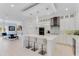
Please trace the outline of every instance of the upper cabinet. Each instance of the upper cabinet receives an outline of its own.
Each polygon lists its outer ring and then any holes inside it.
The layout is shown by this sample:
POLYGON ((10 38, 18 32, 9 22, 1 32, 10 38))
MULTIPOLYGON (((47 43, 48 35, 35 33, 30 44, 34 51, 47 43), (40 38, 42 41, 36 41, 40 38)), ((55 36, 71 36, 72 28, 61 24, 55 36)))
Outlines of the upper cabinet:
POLYGON ((55 27, 59 27, 60 25, 60 21, 59 17, 54 17, 52 18, 51 18, 50 22, 51 26, 55 27))
POLYGON ((50 21, 50 28, 51 34, 58 35, 60 32, 60 20, 59 16, 55 16, 57 17, 52 17, 50 21))
POLYGON ((75 30, 76 29, 76 25, 75 21, 76 21, 75 15, 71 14, 63 16, 60 18, 60 26, 61 24, 60 29, 64 31, 65 30, 75 30))

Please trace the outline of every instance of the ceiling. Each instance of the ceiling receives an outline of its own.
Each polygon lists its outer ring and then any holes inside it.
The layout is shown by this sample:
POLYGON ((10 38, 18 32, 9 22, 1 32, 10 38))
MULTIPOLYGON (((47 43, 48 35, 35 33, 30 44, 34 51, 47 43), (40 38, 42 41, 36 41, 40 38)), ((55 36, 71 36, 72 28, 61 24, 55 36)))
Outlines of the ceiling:
POLYGON ((75 11, 79 8, 79 4, 77 3, 36 3, 38 4, 34 3, 0 3, 0 18, 12 20, 18 20, 22 21, 27 19, 29 17, 34 17, 39 16, 40 17, 46 15, 60 14, 63 14, 64 11, 65 13, 69 12, 67 13, 75 11), (35 4, 37 5, 34 5, 35 4), (23 12, 23 10, 24 10, 24 11, 23 12))

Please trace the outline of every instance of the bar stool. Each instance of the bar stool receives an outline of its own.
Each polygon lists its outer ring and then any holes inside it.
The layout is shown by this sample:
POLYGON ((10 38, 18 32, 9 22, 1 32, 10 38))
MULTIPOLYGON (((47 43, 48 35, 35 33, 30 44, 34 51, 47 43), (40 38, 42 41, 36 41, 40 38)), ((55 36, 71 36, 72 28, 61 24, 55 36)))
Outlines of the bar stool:
POLYGON ((28 37, 27 44, 26 48, 29 49, 31 48, 30 39, 30 37, 28 37))
POLYGON ((38 50, 37 45, 37 38, 35 38, 33 42, 33 46, 31 50, 33 51, 37 51, 38 50))
POLYGON ((39 54, 44 55, 47 53, 47 47, 46 49, 47 45, 47 40, 45 39, 43 39, 41 45, 41 49, 39 53, 39 54))

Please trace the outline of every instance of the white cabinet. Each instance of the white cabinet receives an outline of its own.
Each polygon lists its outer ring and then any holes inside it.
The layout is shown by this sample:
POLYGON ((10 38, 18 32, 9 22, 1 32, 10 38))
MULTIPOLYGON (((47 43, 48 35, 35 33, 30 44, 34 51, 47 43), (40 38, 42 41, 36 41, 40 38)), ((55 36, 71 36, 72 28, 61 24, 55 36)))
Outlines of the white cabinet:
POLYGON ((50 30, 50 19, 49 18, 45 18, 41 17, 43 18, 39 18, 38 25, 38 29, 40 27, 44 27, 45 31, 44 30, 45 34, 46 35, 47 35, 47 31, 50 30))
POLYGON ((60 29, 63 30, 74 30, 75 29, 75 25, 74 20, 73 18, 68 18, 66 19, 60 19, 60 29))

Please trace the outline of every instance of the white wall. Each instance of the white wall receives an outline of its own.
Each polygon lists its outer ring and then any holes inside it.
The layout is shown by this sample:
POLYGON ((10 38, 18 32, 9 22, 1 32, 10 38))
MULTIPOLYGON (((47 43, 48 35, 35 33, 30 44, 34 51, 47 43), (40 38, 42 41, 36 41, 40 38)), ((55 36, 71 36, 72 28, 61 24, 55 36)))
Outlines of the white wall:
POLYGON ((9 26, 15 26, 15 30, 16 30, 17 25, 21 24, 21 22, 19 21, 10 20, 6 19, 6 20, 1 18, 0 21, 0 25, 5 28, 5 32, 7 32, 7 34, 16 34, 16 31, 10 31, 9 30, 9 26))
MULTIPOLYGON (((39 18, 38 27, 39 28, 40 27, 44 27, 45 29, 45 34, 46 36, 48 29, 50 32, 50 21, 49 17, 44 18, 46 17, 41 17, 43 18, 39 18), (43 21, 40 21, 41 20, 43 21)), ((39 30, 39 29, 38 28, 38 30, 39 30)))
MULTIPOLYGON (((37 20, 37 17, 31 17, 27 18, 27 19, 23 21, 23 33, 26 34, 39 34, 39 27, 44 27, 45 29, 45 33, 46 35, 46 31, 49 30, 50 30, 50 21, 40 22, 39 20, 42 19, 38 17, 38 18, 37 20)), ((45 18, 44 16, 43 18, 45 18)))
MULTIPOLYGON (((38 29, 39 27, 45 27, 45 34, 47 30, 50 30, 50 21, 44 21, 44 22, 40 22, 40 21, 38 21, 38 24, 37 23, 36 17, 30 17, 23 21, 23 27, 24 29, 23 30, 24 30, 24 33, 26 33, 26 34, 37 34, 38 33, 38 29), (38 26, 37 26, 38 25, 38 26)), ((64 17, 63 19, 60 19, 60 30, 61 32, 65 30, 76 30, 76 29, 79 30, 79 12, 75 15, 75 17, 72 17, 70 18, 69 16, 68 18, 65 18, 65 15, 63 15, 64 17)), ((39 20, 41 19, 50 19, 50 16, 47 17, 47 16, 40 17, 39 20)), ((54 17, 52 16, 52 17, 54 17)))
POLYGON ((16 31, 16 27, 17 25, 13 23, 5 23, 5 30, 7 31, 4 31, 8 34, 16 34, 17 32, 16 31), (9 31, 9 26, 15 26, 15 31, 9 31))
POLYGON ((36 18, 34 17, 30 17, 32 18, 27 18, 27 19, 23 21, 23 33, 26 34, 36 34, 36 18))

